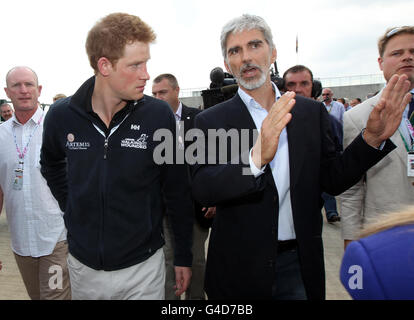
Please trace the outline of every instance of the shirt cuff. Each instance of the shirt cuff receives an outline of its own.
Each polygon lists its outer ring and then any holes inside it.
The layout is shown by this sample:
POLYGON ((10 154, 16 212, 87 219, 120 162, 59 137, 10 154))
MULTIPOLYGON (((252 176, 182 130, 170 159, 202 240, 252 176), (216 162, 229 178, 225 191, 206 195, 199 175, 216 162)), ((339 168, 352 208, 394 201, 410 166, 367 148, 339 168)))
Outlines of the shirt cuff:
MULTIPOLYGON (((372 147, 371 145, 369 146, 378 150, 382 151, 385 145, 386 141, 383 141, 379 147, 378 148, 372 147)), ((361 135, 363 140, 364 140, 364 142, 368 144, 365 140, 363 134, 365 130, 365 129, 366 128, 362 129, 361 135)))
POLYGON ((256 178, 263 174, 265 169, 266 165, 264 166, 260 169, 257 168, 254 163, 252 159, 252 148, 249 153, 249 161, 250 169, 255 178, 256 178))

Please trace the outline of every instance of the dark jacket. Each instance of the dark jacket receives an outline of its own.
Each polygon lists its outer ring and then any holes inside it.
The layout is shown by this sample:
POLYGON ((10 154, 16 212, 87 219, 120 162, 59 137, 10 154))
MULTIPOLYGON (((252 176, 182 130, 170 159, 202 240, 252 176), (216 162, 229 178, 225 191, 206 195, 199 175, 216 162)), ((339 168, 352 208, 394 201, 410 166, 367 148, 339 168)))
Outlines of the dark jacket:
POLYGON ((331 126, 333 138, 336 148, 337 152, 339 152, 339 153, 343 151, 343 125, 337 118, 330 114, 329 113, 331 124, 331 126))
MULTIPOLYGON (((249 168, 248 153, 254 142, 251 134, 246 150, 241 150, 237 158, 231 155, 231 147, 227 148, 227 163, 217 164, 201 164, 193 166, 193 194, 200 203, 207 206, 217 205, 216 215, 211 232, 207 260, 205 286, 209 299, 271 299, 274 280, 277 255, 279 198, 272 173, 267 165, 265 173, 256 179, 251 175, 243 174, 243 169, 249 168)), ((325 299, 325 279, 322 237, 321 192, 337 195, 356 183, 367 169, 376 163, 395 147, 388 139, 382 152, 367 145, 359 135, 343 154, 337 156, 333 142, 329 117, 325 107, 319 102, 296 96, 296 103, 291 112, 292 118, 287 127, 289 151, 291 205, 303 282, 309 299, 325 299)), ((251 133, 255 127, 254 121, 238 94, 234 98, 204 111, 196 117, 195 126, 206 133, 208 129, 235 129, 242 138, 241 129, 248 129, 251 133)), ((218 158, 220 144, 215 144, 216 152, 218 158)), ((206 155, 212 150, 208 149, 206 155)))
MULTIPOLYGON (((183 104, 182 105, 182 110, 181 119, 184 123, 184 135, 190 130, 194 128, 194 120, 196 115, 203 111, 198 109, 189 107, 183 104)), ((204 218, 206 211, 202 211, 203 206, 196 201, 194 201, 195 219, 198 224, 203 228, 207 229, 211 227, 214 218, 204 218)), ((184 140, 185 148, 186 148, 194 142, 191 140, 184 140)))
POLYGON ((171 218, 176 245, 174 265, 191 266, 191 245, 193 220, 191 199, 189 195, 189 184, 184 183, 176 184, 177 180, 188 174, 185 164, 157 164, 155 160, 155 148, 161 144, 154 139, 154 133, 160 128, 168 129, 175 137, 175 117, 166 103, 148 96, 136 101, 131 101, 121 110, 115 114, 109 129, 92 110, 91 99, 95 81, 94 76, 84 83, 72 97, 60 100, 51 108, 44 121, 44 134, 41 155, 41 171, 64 213, 64 218, 68 233, 69 252, 84 264, 94 269, 115 270, 131 266, 147 259, 164 245, 162 230, 162 216, 165 211, 171 218))

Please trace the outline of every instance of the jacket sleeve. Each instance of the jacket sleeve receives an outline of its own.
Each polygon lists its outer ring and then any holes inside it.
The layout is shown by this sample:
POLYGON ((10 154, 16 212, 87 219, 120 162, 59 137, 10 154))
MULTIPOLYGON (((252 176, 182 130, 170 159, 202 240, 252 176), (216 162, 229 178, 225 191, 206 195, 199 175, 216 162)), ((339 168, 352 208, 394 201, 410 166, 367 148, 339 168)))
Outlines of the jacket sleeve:
MULTIPOLYGON (((365 197, 365 185, 363 177, 353 186, 340 195, 340 205, 341 219, 342 237, 346 240, 356 240, 362 227, 363 211, 363 205, 365 197)), ((357 135, 361 132, 362 128, 355 123, 349 113, 345 113, 344 120, 344 147, 347 147, 357 135)))
MULTIPOLYGON (((162 165, 162 195, 166 210, 166 215, 168 215, 172 228, 174 240, 174 265, 191 267, 192 263, 192 238, 194 219, 194 209, 191 197, 191 193, 189 181, 187 164, 175 161, 172 163, 166 163, 162 165)), ((170 125, 169 127, 174 137, 173 141, 175 142, 173 147, 174 153, 173 159, 177 159, 176 154, 179 143, 176 138, 175 131, 175 120, 172 112, 169 121, 170 125)))
POLYGON ((64 146, 59 143, 59 138, 61 135, 61 128, 59 128, 55 114, 54 108, 51 108, 46 115, 44 122, 43 140, 42 145, 40 158, 41 172, 47 183, 53 195, 56 199, 62 212, 65 212, 67 199, 67 181, 66 156, 64 146))
POLYGON ((335 196, 340 194, 354 185, 364 176, 365 172, 381 160, 396 147, 389 138, 387 139, 382 150, 377 149, 372 147, 365 142, 362 136, 362 131, 350 132, 346 138, 349 143, 341 155, 335 154, 335 147, 330 130, 329 118, 328 113, 324 110, 321 115, 322 148, 321 165, 321 190, 335 196))

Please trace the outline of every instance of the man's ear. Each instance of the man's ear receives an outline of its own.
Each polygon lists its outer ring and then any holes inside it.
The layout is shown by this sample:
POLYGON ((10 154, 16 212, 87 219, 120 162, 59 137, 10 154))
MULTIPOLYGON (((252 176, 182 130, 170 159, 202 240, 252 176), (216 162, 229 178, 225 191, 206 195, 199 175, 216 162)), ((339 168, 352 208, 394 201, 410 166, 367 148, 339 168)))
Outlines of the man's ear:
POLYGON ((6 95, 10 100, 9 92, 7 87, 5 87, 4 90, 6 94, 6 95))
POLYGON ((277 57, 277 52, 276 48, 274 48, 272 49, 271 58, 271 64, 272 64, 276 61, 277 57))
POLYGON ((105 77, 109 75, 110 71, 112 71, 113 67, 111 62, 105 57, 100 57, 97 63, 98 71, 105 77))
POLYGON ((379 67, 382 72, 383 70, 383 61, 382 57, 379 57, 378 60, 379 67))
POLYGON ((231 69, 226 61, 226 60, 225 58, 224 63, 225 67, 228 73, 229 73, 233 75, 233 73, 231 69))

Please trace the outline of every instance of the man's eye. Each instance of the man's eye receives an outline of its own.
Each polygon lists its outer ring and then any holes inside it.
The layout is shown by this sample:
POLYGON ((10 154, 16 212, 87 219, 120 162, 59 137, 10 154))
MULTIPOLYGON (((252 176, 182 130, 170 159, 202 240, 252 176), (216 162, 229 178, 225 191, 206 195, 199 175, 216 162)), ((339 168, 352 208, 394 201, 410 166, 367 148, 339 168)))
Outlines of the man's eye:
POLYGON ((229 55, 232 55, 237 54, 238 50, 239 49, 230 49, 229 51, 229 55))

